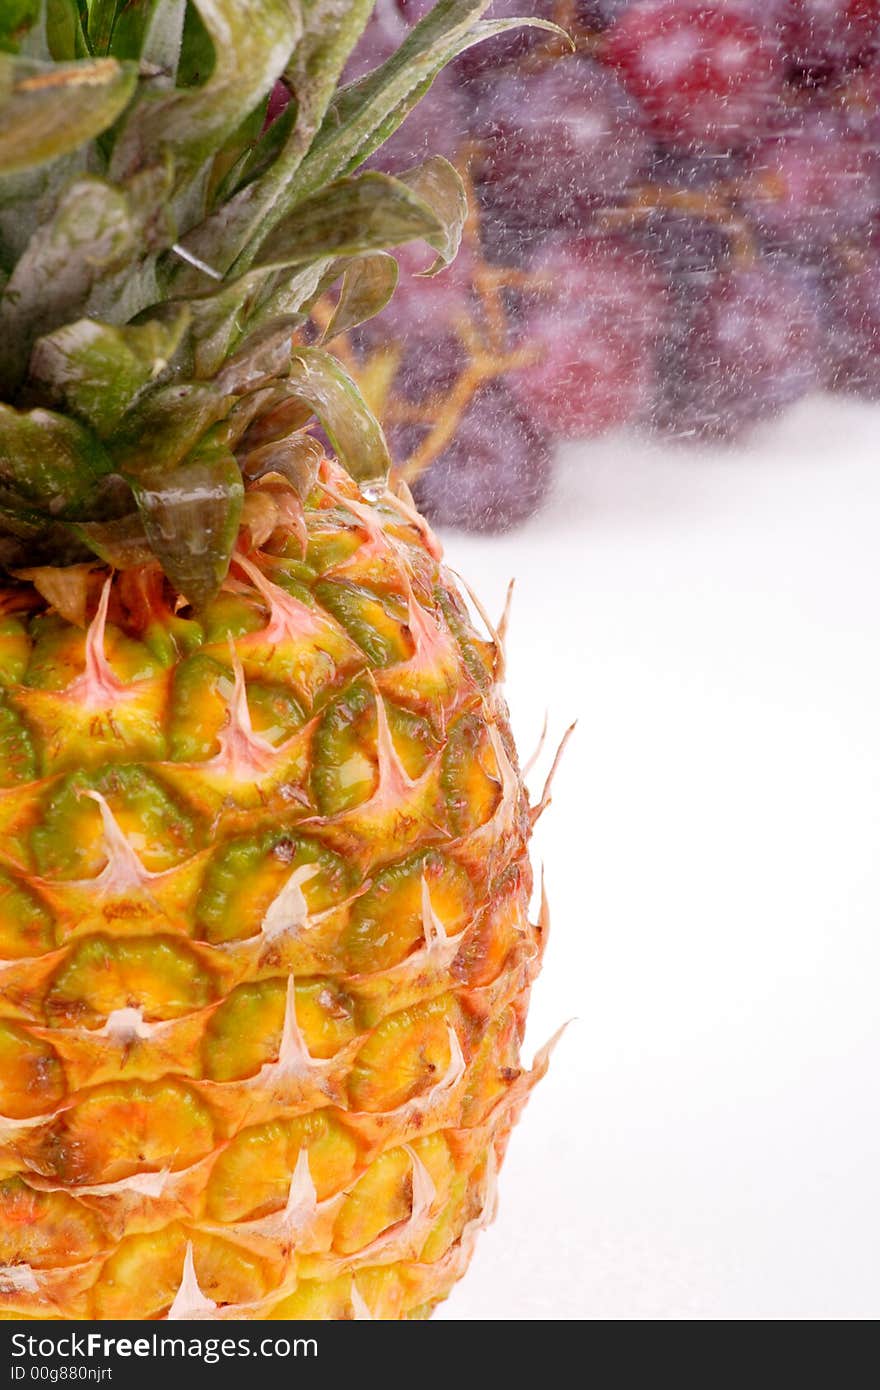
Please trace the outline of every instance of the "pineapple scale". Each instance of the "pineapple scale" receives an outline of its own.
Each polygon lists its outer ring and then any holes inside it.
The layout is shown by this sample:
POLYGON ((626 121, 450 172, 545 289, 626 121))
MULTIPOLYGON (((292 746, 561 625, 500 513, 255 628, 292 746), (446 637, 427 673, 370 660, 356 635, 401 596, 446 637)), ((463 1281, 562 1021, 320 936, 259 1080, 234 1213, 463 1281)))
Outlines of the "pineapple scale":
POLYGON ((299 531, 273 538, 272 553, 238 553, 220 595, 197 617, 174 603, 158 575, 96 575, 86 632, 18 585, 0 589, 0 1318, 394 1319, 426 1316, 465 1270, 477 1235, 494 1216, 497 1173, 511 1127, 548 1058, 524 1071, 519 1053, 529 989, 539 967, 546 921, 528 922, 530 814, 498 684, 500 650, 479 636, 426 524, 397 497, 369 503, 342 469, 326 460, 305 509, 306 550, 299 531))

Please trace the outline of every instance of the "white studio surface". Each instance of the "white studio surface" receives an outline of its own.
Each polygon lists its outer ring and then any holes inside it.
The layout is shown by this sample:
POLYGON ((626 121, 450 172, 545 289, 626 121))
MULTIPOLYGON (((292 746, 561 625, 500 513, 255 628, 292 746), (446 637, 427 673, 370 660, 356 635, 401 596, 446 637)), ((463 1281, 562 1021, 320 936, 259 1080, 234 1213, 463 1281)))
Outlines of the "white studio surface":
POLYGON ((541 517, 504 538, 445 537, 447 557, 497 614, 509 576, 518 578, 510 633, 508 693, 520 749, 528 755, 549 706, 551 736, 532 783, 536 790, 565 724, 580 720, 535 842, 545 864, 553 921, 544 971, 534 991, 525 1058, 567 1018, 575 1018, 512 1138, 501 1180, 499 1220, 481 1239, 470 1272, 437 1317, 474 1320, 871 1319, 880 1315, 880 1112, 878 1108, 880 929, 880 408, 819 398, 758 432, 743 450, 693 451, 620 435, 566 449, 555 496, 541 517))

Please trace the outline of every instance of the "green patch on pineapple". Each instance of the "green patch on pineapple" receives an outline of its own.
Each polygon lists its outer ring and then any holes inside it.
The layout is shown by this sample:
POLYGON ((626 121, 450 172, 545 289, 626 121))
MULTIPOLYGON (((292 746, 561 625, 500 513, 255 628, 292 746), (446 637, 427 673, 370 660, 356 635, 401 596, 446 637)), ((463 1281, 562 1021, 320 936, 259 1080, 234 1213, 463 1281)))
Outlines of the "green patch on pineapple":
POLYGON ((196 909, 196 928, 199 936, 212 943, 241 940, 257 936, 273 902, 296 871, 308 868, 315 872, 301 875, 301 891, 308 914, 324 912, 346 898, 352 890, 353 873, 343 860, 313 841, 277 826, 258 834, 228 840, 216 850, 207 869, 196 909))
POLYGON ((163 614, 162 619, 151 622, 142 634, 141 639, 144 646, 164 669, 175 666, 177 662, 198 650, 204 642, 204 631, 201 623, 193 617, 179 614, 163 614))
POLYGON ((30 734, 18 714, 0 701, 0 787, 9 787, 32 780, 37 774, 37 762, 30 734))
MULTIPOLYGON (((32 623, 33 644, 21 684, 33 689, 62 691, 83 674, 85 632, 73 626, 58 614, 50 612, 39 616, 32 623)), ((104 654, 119 680, 125 684, 141 682, 161 674, 168 664, 159 660, 146 643, 126 635, 109 623, 105 631, 104 654)))
POLYGON ((249 680, 247 690, 248 704, 255 733, 265 738, 271 743, 278 744, 302 727, 306 717, 302 705, 287 687, 274 683, 249 680))
POLYGON ((443 757, 441 785, 449 817, 450 827, 456 835, 467 835, 486 823, 497 805, 501 791, 495 756, 489 741, 484 718, 472 710, 460 716, 449 730, 443 757))
POLYGON ((15 685, 22 681, 30 659, 31 642, 28 624, 23 618, 11 616, 0 619, 0 685, 15 685))
POLYGON ((492 643, 478 637, 475 633, 460 598, 451 590, 441 587, 435 589, 434 596, 461 651, 465 667, 479 689, 484 693, 488 693, 495 682, 496 652, 492 643))
POLYGON ((309 533, 307 559, 316 577, 325 573, 348 560, 356 553, 362 543, 361 532, 354 526, 349 530, 342 530, 335 524, 322 531, 316 521, 319 512, 309 513, 309 533))
POLYGON ((11 960, 33 957, 54 949, 56 940, 55 924, 52 914, 33 892, 6 870, 0 869, 0 959, 11 960))
POLYGON ((265 615, 250 598, 222 591, 200 610, 199 619, 204 635, 205 645, 225 644, 249 633, 258 631, 265 626, 265 615))
MULTIPOLYGON (((180 662, 175 671, 169 718, 169 749, 171 758, 177 762, 202 763, 219 752, 218 739, 229 718, 229 702, 233 693, 233 673, 219 658, 200 651, 180 662)), ((274 744, 280 743, 303 725, 306 717, 302 706, 288 687, 268 681, 252 680, 247 684, 247 700, 254 733, 274 744)))
POLYGON ((181 863, 199 848, 200 827, 150 771, 134 764, 102 768, 92 773, 76 772, 63 777, 46 792, 42 821, 30 837, 35 861, 41 875, 63 879, 94 877, 108 860, 99 806, 86 793, 92 789, 104 796, 122 832, 149 871, 160 872, 181 863))
POLYGON ((376 782, 375 745, 375 695, 365 679, 353 683, 325 709, 313 743, 312 793, 320 815, 327 816, 341 813, 368 799, 376 782))
POLYGON ((63 691, 82 673, 84 633, 67 622, 58 614, 49 612, 38 615, 31 622, 32 645, 27 666, 21 677, 21 684, 33 689, 63 691))
POLYGON ((168 719, 168 735, 169 753, 172 761, 198 763, 206 761, 218 752, 217 736, 227 717, 227 707, 220 686, 227 674, 222 664, 205 653, 197 652, 179 663, 175 670, 168 719))
MULTIPOLYGON (((368 800, 379 784, 377 700, 381 698, 368 679, 362 678, 352 683, 324 709, 313 745, 312 791, 320 813, 326 816, 340 814, 368 800)), ((385 700, 384 706, 395 755, 408 776, 414 781, 425 771, 438 746, 430 722, 385 700)))
POLYGON ((415 949, 425 944, 425 889, 429 896, 431 909, 449 936, 456 936, 473 917, 474 893, 469 877, 463 868, 434 850, 411 856, 382 870, 374 876, 370 888, 352 906, 350 920, 340 943, 348 969, 358 974, 387 969, 401 963, 415 949))
POLYGON ((54 976, 44 998, 45 1017, 55 1026, 99 1027, 112 1012, 126 1008, 139 1008, 146 1020, 162 1021, 177 1018, 207 1006, 218 996, 219 987, 211 971, 186 942, 170 936, 115 938, 99 935, 75 943, 65 961, 54 976))
POLYGON ((315 587, 316 598, 339 622, 368 657, 372 666, 379 668, 393 665, 409 657, 409 648, 405 631, 408 616, 405 601, 397 595, 379 596, 372 590, 363 586, 336 580, 321 580, 315 587))
MULTIPOLYGON (((281 1046, 288 998, 288 978, 283 977, 242 985, 233 990, 213 1014, 205 1032, 202 1049, 204 1075, 215 1081, 233 1081, 256 1075, 263 1066, 277 1060, 281 1046)), ((295 988, 296 1023, 310 1054, 318 1059, 331 1056, 358 1034, 352 1001, 332 980, 319 979, 298 981, 295 988)))

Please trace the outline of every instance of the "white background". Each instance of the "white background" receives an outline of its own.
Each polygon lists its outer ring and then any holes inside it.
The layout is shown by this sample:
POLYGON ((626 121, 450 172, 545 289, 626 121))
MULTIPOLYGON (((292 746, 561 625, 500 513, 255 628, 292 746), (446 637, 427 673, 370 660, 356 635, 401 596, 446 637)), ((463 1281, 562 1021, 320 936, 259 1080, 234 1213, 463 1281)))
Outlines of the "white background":
POLYGON ((555 496, 540 518, 504 538, 445 537, 448 557, 498 613, 509 576, 518 582, 509 642, 509 698, 521 752, 530 753, 547 707, 556 738, 574 716, 580 721, 534 847, 545 864, 554 920, 543 974, 533 994, 526 1057, 567 1018, 575 1018, 513 1137, 501 1181, 501 1216, 480 1244, 469 1274, 437 1316, 452 1319, 860 1319, 880 1316, 880 1120, 878 1116, 880 946, 880 410, 850 402, 816 400, 761 431, 744 451, 699 453, 620 435, 566 450, 555 496))

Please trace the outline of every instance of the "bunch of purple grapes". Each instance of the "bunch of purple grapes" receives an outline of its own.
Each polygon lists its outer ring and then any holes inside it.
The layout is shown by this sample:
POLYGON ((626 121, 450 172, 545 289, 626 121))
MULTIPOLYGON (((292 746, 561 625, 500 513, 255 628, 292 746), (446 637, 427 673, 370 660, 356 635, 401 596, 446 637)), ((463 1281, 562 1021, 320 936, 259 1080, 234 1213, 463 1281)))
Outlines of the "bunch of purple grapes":
MULTIPOLYGON (((445 153, 469 176, 480 230, 456 265, 432 280, 414 274, 429 260, 416 249, 401 254, 401 285, 391 303, 354 345, 363 358, 392 342, 401 348, 390 431, 397 455, 417 460, 410 472, 418 502, 439 522, 495 531, 516 524, 539 506, 551 479, 551 446, 557 440, 595 436, 615 426, 633 425, 688 439, 732 439, 818 388, 880 396, 880 0, 495 0, 490 17, 534 14, 562 25, 575 39, 576 51, 536 27, 507 32, 461 55, 382 151, 382 168, 399 171, 429 152, 445 153), (503 344, 492 338, 499 367, 477 381, 464 409, 455 387, 469 359, 488 284, 503 313, 503 344), (440 421, 450 396, 458 400, 457 432, 438 449, 424 450, 431 419, 440 421)), ((356 55, 352 76, 377 65, 434 0, 381 0, 356 55)))

